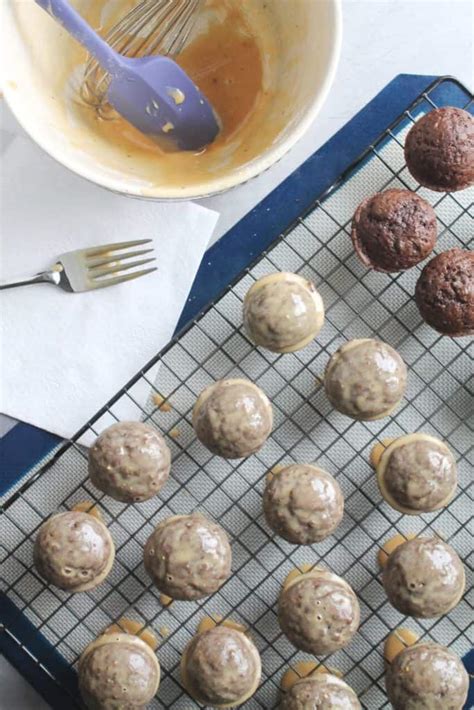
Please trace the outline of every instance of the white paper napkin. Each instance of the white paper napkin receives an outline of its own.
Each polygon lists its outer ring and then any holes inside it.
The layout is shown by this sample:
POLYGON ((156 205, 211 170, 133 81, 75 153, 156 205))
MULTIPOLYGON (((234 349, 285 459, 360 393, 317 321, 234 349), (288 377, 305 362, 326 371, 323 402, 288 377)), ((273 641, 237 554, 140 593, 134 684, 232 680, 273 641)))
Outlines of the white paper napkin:
MULTIPOLYGON (((77 177, 48 157, 27 138, 18 135, 3 143, 0 260, 0 280, 29 276, 51 265, 59 254, 74 249, 126 240, 151 238, 156 252, 158 271, 133 282, 82 294, 69 294, 44 283, 0 293, 0 412, 69 438, 170 339, 217 221, 217 213, 193 204, 155 204, 126 198, 109 193, 77 177)), ((131 404, 130 415, 137 418, 137 408, 131 404)))

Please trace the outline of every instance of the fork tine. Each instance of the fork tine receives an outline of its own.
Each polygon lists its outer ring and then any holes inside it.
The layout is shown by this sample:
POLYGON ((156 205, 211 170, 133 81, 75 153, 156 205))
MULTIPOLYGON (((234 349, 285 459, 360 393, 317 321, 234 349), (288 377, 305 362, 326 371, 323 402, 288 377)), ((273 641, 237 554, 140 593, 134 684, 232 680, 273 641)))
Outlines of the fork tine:
POLYGON ((108 244, 88 249, 82 250, 86 258, 103 254, 107 254, 110 252, 131 247, 138 246, 152 242, 152 239, 144 239, 142 240, 138 240, 108 244))
POLYGON ((134 257, 142 256, 146 254, 151 253, 155 250, 152 249, 147 249, 143 250, 138 250, 121 254, 111 255, 107 257, 97 258, 88 258, 86 264, 87 268, 90 270, 95 270, 96 267, 105 266, 109 264, 116 263, 119 259, 122 263, 123 260, 134 257))
POLYGON ((110 286, 119 284, 123 282, 130 281, 141 277, 151 273, 157 271, 157 267, 154 267, 130 274, 125 275, 116 277, 102 279, 93 282, 92 289, 98 289, 110 286))
POLYGON ((93 281, 100 277, 121 272, 156 261, 156 258, 145 259, 139 260, 125 264, 117 263, 113 266, 109 266, 99 267, 89 272, 89 276, 93 281))

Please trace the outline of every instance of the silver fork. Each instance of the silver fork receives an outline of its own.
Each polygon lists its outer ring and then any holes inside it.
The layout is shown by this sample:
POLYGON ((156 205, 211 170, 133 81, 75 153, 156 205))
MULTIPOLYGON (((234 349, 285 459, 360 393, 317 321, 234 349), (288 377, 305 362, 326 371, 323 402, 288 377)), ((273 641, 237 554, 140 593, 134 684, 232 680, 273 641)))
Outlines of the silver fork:
POLYGON ((148 268, 128 273, 121 273, 155 261, 155 257, 131 261, 129 260, 153 252, 153 248, 138 250, 133 248, 143 245, 148 244, 153 240, 146 239, 110 244, 68 252, 60 256, 49 270, 40 273, 29 279, 0 284, 0 290, 9 289, 39 283, 49 283, 59 287, 68 292, 81 292, 98 289, 133 280, 157 270, 156 267, 148 268), (133 251, 123 251, 128 249, 134 249, 133 251))

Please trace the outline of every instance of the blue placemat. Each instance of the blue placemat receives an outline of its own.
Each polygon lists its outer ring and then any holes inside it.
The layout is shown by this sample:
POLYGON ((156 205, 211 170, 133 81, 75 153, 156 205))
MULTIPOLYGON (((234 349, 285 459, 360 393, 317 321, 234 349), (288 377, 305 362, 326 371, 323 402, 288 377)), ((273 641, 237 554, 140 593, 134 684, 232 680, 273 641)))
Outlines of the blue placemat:
MULTIPOLYGON (((179 324, 178 330, 190 320, 252 261, 300 215, 307 210, 317 195, 323 193, 360 155, 365 148, 422 92, 433 82, 434 77, 402 75, 395 79, 341 130, 207 252, 197 276, 179 324)), ((64 680, 69 688, 74 689, 75 676, 60 657, 9 600, 2 598, 0 620, 9 629, 0 634, 0 648, 54 707, 64 708, 66 702, 70 703, 61 689, 31 658, 24 648, 28 649, 38 658, 48 657, 48 665, 58 680, 64 680)), ((0 495, 16 484, 45 456, 61 442, 57 437, 25 424, 16 424, 0 441, 0 495)), ((446 81, 438 86, 437 103, 441 105, 463 105, 467 96, 455 81, 446 81)), ((472 654, 464 660, 472 673, 474 660, 472 654)))

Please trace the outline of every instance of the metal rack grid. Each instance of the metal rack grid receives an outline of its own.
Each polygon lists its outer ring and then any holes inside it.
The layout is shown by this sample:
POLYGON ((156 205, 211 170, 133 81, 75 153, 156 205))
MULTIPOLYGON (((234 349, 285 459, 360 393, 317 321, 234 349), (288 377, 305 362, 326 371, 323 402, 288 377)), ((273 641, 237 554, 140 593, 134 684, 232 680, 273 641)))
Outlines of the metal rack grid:
MULTIPOLYGON (((441 195, 419 188, 404 166, 403 139, 413 120, 436 105, 436 81, 291 228, 96 415, 85 427, 9 498, 3 507, 1 543, 5 592, 68 664, 75 665, 83 648, 107 626, 124 616, 139 620, 163 636, 158 653, 163 673, 161 687, 152 707, 178 709, 197 707, 186 694, 179 680, 179 656, 203 616, 217 614, 248 626, 263 658, 262 686, 245 708, 276 708, 281 674, 304 655, 296 651, 280 632, 274 606, 282 582, 296 565, 321 562, 349 581, 361 603, 361 629, 349 647, 330 656, 329 665, 340 669, 367 709, 389 707, 384 692, 382 646, 389 631, 403 622, 422 636, 445 644, 462 656, 472 647, 472 497, 469 492, 469 464, 472 460, 472 341, 444 338, 422 323, 412 297, 420 268, 392 276, 367 270, 356 260, 348 234, 353 211, 361 198, 388 187, 403 186, 416 190, 434 205, 439 222, 438 251, 467 244, 472 234, 473 190, 441 195), (142 547, 155 524, 167 516, 197 509, 220 521, 231 537, 233 553, 233 576, 219 592, 201 602, 177 602, 164 609, 142 566, 142 547), (457 608, 441 619, 407 620, 387 603, 375 557, 381 541, 397 532, 436 533, 450 541, 462 557, 468 573, 467 593, 457 608), (120 417, 120 404, 126 400, 135 404, 138 417, 157 426, 166 436, 173 453, 172 476, 157 499, 127 507, 102 495, 87 481, 87 453, 82 443, 120 417), (368 459, 373 443, 386 436, 395 436, 420 429, 446 440, 458 459, 460 490, 448 509, 421 516, 402 516, 382 501, 368 459), (71 596, 44 584, 31 565, 34 534, 47 515, 85 500, 97 503, 116 543, 116 562, 108 580, 97 589, 71 596), (407 397, 393 417, 376 422, 355 422, 332 410, 317 379, 329 357, 347 339, 372 336, 386 340, 401 353, 410 369, 407 397), (242 300, 249 286, 262 274, 277 270, 296 271, 316 282, 328 310, 325 326, 317 341, 301 352, 280 356, 253 348, 240 324, 242 300), (337 476, 346 500, 344 520, 333 536, 313 546, 295 547, 271 534, 261 512, 261 493, 268 470, 280 463, 314 461, 337 476), (227 461, 212 456, 194 437, 190 417, 196 397, 208 383, 227 376, 246 376, 263 388, 273 402, 275 421, 273 436, 259 453, 247 460, 227 461), (162 411, 152 396, 142 405, 143 385, 169 403, 171 411, 162 411)), ((73 686, 43 659, 40 667, 70 693, 72 706, 78 702, 73 686)))

